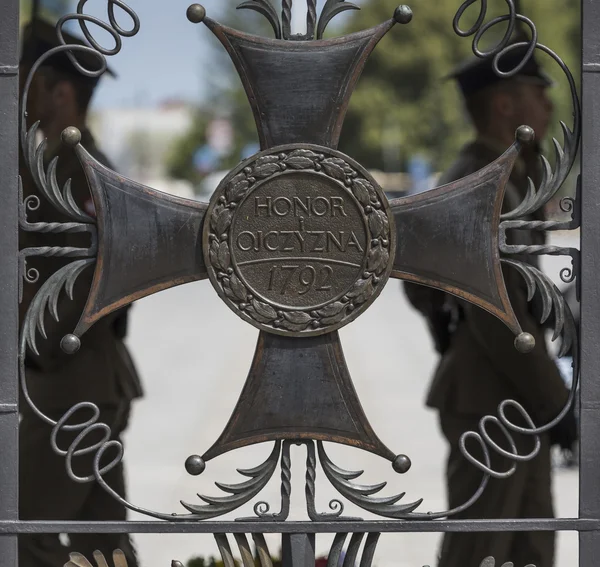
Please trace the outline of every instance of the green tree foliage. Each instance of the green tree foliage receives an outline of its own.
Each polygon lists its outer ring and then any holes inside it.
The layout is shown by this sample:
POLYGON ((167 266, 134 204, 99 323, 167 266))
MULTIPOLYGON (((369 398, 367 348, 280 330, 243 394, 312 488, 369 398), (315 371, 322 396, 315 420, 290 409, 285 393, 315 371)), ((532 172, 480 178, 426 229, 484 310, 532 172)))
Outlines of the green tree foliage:
MULTIPOLYGON (((462 0, 416 0, 410 3, 414 16, 410 24, 394 26, 373 52, 352 98, 342 134, 340 149, 368 168, 403 172, 410 156, 417 153, 427 156, 437 170, 447 167, 462 146, 473 134, 456 85, 445 78, 457 63, 473 56, 471 48, 472 38, 461 38, 455 34, 451 23, 462 0)), ((199 181, 191 161, 195 150, 205 143, 205 132, 210 116, 218 112, 228 113, 235 125, 234 151, 222 161, 221 167, 228 168, 236 164, 242 147, 256 140, 254 120, 236 71, 219 43, 213 40, 215 56, 211 73, 225 78, 213 91, 209 103, 199 112, 189 132, 172 149, 169 171, 174 177, 199 181)), ((535 22, 539 34, 538 41, 556 51, 574 73, 578 73, 580 57, 580 22, 579 3, 575 0, 521 0, 521 12, 535 22)), ((364 0, 358 2, 362 9, 340 17, 343 30, 332 21, 330 36, 371 28, 391 17, 400 0, 364 0)), ((562 142, 558 119, 571 125, 571 102, 568 86, 557 64, 538 50, 537 57, 557 83, 552 95, 556 109, 556 128, 552 133, 562 142)), ((226 23, 238 29, 271 37, 271 32, 266 21, 256 14, 245 11, 235 12, 233 3, 228 3, 226 23)), ((497 15, 508 13, 505 0, 489 0, 488 21, 497 15)), ((481 48, 487 48, 505 32, 505 24, 501 24, 485 35, 481 48)), ((464 29, 470 27, 478 15, 480 3, 476 1, 465 14, 460 26, 464 29)))
POLYGON ((201 177, 195 169, 193 162, 194 155, 198 148, 202 146, 206 140, 206 131, 209 121, 209 114, 200 109, 196 109, 193 120, 188 131, 183 135, 177 139, 171 148, 167 157, 167 171, 170 177, 177 179, 183 179, 191 182, 195 184, 201 181, 201 177))
MULTIPOLYGON (((439 0, 433 3, 417 0, 411 6, 414 16, 410 24, 396 27, 381 41, 368 62, 351 102, 342 136, 340 148, 369 168, 388 169, 385 158, 385 146, 392 132, 400 143, 400 164, 416 152, 426 155, 438 169, 446 167, 454 158, 459 148, 472 134, 456 84, 444 79, 455 65, 472 56, 471 39, 457 36, 452 27, 453 18, 463 0, 439 0)), ((538 41, 556 51, 574 71, 579 68, 579 3, 574 0, 523 0, 520 11, 535 22, 539 34, 538 41)), ((398 4, 398 0, 365 0, 361 12, 354 12, 344 31, 350 32, 374 26, 389 18, 398 4)), ((553 93, 558 118, 570 123, 571 102, 568 87, 558 65, 538 51, 537 56, 551 76, 560 81, 553 93)), ((505 32, 505 24, 500 24, 485 36, 482 47, 487 48, 505 32)), ((480 2, 476 2, 465 14, 461 26, 464 30, 471 26, 478 14, 480 2)), ((497 15, 507 13, 506 3, 501 0, 491 0, 488 21, 497 15)))
MULTIPOLYGON (((75 10, 73 0, 40 0, 37 5, 37 12, 34 16, 48 21, 53 24, 62 16, 75 10)), ((19 0, 20 12, 20 25, 22 29, 30 21, 34 11, 34 4, 33 0, 19 0)))
MULTIPOLYGON (((194 167, 193 158, 197 149, 207 143, 206 133, 211 120, 216 117, 228 117, 234 126, 234 135, 233 146, 228 155, 224 156, 218 166, 221 169, 231 169, 238 163, 243 148, 250 143, 259 143, 255 123, 250 106, 234 66, 225 50, 217 39, 213 37, 208 29, 203 26, 199 29, 209 40, 211 50, 214 56, 204 74, 207 78, 218 77, 209 86, 209 94, 207 102, 197 109, 189 130, 174 144, 167 161, 167 172, 174 178, 188 180, 197 185, 203 178, 194 167)), ((260 35, 271 36, 270 27, 258 14, 244 10, 236 11, 235 6, 241 2, 228 2, 225 18, 217 18, 224 24, 233 28, 260 35)))

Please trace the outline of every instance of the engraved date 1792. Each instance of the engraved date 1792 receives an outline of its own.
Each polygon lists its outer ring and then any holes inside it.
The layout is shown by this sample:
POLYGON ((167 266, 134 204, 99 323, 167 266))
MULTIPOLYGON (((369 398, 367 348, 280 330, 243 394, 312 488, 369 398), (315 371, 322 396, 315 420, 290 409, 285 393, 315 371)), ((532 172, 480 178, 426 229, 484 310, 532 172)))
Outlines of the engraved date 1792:
POLYGON ((273 265, 269 272, 270 277, 268 291, 277 291, 282 295, 289 293, 296 293, 299 295, 304 295, 312 290, 317 291, 328 291, 332 289, 331 283, 333 274, 333 268, 328 265, 317 267, 311 265, 307 265, 303 267, 299 265, 273 265))

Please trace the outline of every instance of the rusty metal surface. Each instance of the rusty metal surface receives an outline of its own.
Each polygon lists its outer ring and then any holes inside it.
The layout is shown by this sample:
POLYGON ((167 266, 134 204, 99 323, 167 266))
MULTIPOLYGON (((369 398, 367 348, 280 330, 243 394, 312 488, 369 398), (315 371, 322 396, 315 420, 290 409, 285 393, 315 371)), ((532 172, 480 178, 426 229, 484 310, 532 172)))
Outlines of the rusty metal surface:
POLYGON ((180 198, 146 187, 119 175, 103 166, 80 145, 76 145, 76 150, 90 184, 97 216, 99 239, 95 274, 90 296, 83 314, 74 334, 81 335, 97 321, 113 311, 138 299, 171 287, 207 278, 207 273, 202 254, 201 233, 207 205, 180 198))
MULTIPOLYGON (((564 127, 565 139, 553 169, 544 160, 545 176, 516 209, 500 216, 504 187, 522 144, 531 141, 530 129, 519 129, 516 143, 497 161, 472 176, 419 196, 387 202, 385 195, 361 165, 335 150, 350 96, 371 51, 395 23, 409 24, 413 12, 401 5, 390 20, 368 31, 323 41, 323 31, 333 16, 356 6, 337 0, 327 0, 319 17, 315 0, 307 0, 307 34, 291 35, 291 0, 284 0, 281 18, 268 0, 248 0, 241 7, 261 12, 272 25, 276 39, 258 38, 212 21, 200 5, 191 5, 187 17, 194 23, 204 22, 232 57, 253 110, 262 150, 228 175, 207 205, 171 197, 124 178, 98 164, 80 144, 77 129, 66 129, 63 140, 73 147, 85 169, 98 215, 94 220, 74 205, 68 186, 59 187, 52 166, 44 170, 43 145, 36 142, 36 125, 27 132, 24 115, 20 143, 41 195, 72 222, 28 224, 27 213, 36 203, 21 201, 21 228, 34 232, 90 232, 89 248, 59 249, 48 247, 21 251, 21 280, 34 281, 36 269, 27 264, 37 256, 61 255, 77 259, 48 278, 26 314, 20 345, 21 384, 24 400, 51 430, 53 451, 67 456, 67 473, 77 482, 97 482, 126 508, 165 521, 162 530, 214 532, 225 563, 233 561, 226 533, 279 531, 284 534, 284 565, 314 565, 314 539, 310 534, 321 531, 352 532, 345 565, 357 560, 364 535, 368 532, 361 562, 369 566, 381 531, 563 529, 598 530, 596 519, 452 523, 445 520, 476 502, 490 479, 510 476, 519 462, 536 456, 510 454, 515 464, 501 473, 490 468, 490 451, 495 449, 484 425, 493 420, 512 434, 530 435, 537 447, 538 436, 558 423, 573 401, 578 377, 578 333, 562 295, 539 270, 510 257, 517 253, 573 255, 574 267, 564 278, 576 278, 577 256, 572 249, 511 248, 504 237, 506 229, 555 230, 565 226, 532 223, 528 218, 558 192, 575 161, 580 135, 579 103, 573 77, 557 55, 537 41, 536 28, 507 1, 508 13, 486 24, 486 3, 482 1, 479 19, 470 30, 461 30, 460 21, 471 0, 460 5, 453 25, 459 36, 474 36, 473 48, 480 57, 501 57, 515 25, 525 23, 533 30, 528 55, 537 49, 549 54, 566 75, 573 97, 574 127, 564 127), (238 316, 261 330, 255 357, 242 393, 224 432, 211 448, 186 460, 188 474, 201 475, 209 459, 253 443, 273 442, 272 452, 261 465, 239 471, 245 480, 235 484, 216 483, 225 496, 200 496, 203 504, 182 503, 189 513, 156 512, 126 501, 108 487, 102 476, 122 461, 125 448, 113 440, 86 447, 84 437, 93 429, 111 430, 98 422, 99 410, 93 403, 78 404, 56 421, 40 411, 28 392, 23 365, 28 346, 34 350, 48 309, 56 318, 56 297, 72 286, 81 272, 93 265, 94 285, 78 327, 61 342, 66 351, 75 352, 91 324, 118 307, 175 285, 209 278, 218 295, 238 316), (401 475, 410 470, 410 457, 389 450, 377 437, 363 411, 345 363, 337 329, 357 318, 374 302, 390 275, 447 291, 492 312, 517 334, 522 331, 508 300, 501 270, 502 263, 520 271, 531 295, 542 299, 545 319, 554 314, 555 338, 562 337, 562 354, 571 353, 575 360, 573 393, 561 414, 547 424, 534 424, 523 407, 509 399, 499 407, 499 417, 485 416, 478 431, 465 432, 459 445, 464 456, 483 473, 480 487, 463 505, 448 511, 420 512, 421 499, 402 502, 403 494, 380 497, 384 484, 361 485, 354 482, 363 472, 342 469, 329 458, 324 441, 345 444, 380 455, 401 475), (291 487, 290 445, 304 445, 307 451, 305 497, 311 524, 286 523, 291 487), (342 497, 370 513, 393 519, 388 522, 365 522, 343 516, 343 501, 332 500, 330 513, 319 513, 314 505, 317 463, 342 497), (262 500, 255 504, 254 516, 236 524, 199 522, 229 514, 256 497, 281 468, 281 505, 274 514, 262 500), (477 47, 483 31, 508 21, 507 35, 487 54, 477 47), (94 468, 81 478, 72 471, 71 457, 84 451, 95 453, 94 468), (56 434, 66 427, 79 432, 79 441, 65 451, 55 445, 56 434), (483 449, 484 461, 477 461, 465 446, 471 438, 483 449), (520 426, 507 419, 505 409, 516 408, 527 425, 520 426), (71 418, 91 409, 93 418, 71 418)), ((130 8, 109 0, 109 24, 83 14, 84 0, 73 15, 60 20, 58 27, 75 18, 92 47, 60 45, 53 53, 87 51, 102 59, 121 50, 122 38, 136 35, 140 22, 130 8), (116 39, 115 50, 101 49, 86 24, 98 23, 116 39), (133 21, 130 29, 121 28, 115 21, 115 5, 126 11, 133 21)), ((51 531, 67 525, 0 521, 2 534, 26 530, 51 531)), ((131 530, 125 522, 104 527, 94 524, 78 526, 83 530, 131 530)), ((33 76, 50 52, 35 64, 27 81, 24 107, 33 76)), ((247 562, 248 541, 241 536, 235 539, 247 562)), ((332 555, 342 553, 345 536, 336 538, 332 555)), ((140 530, 161 531, 153 524, 136 524, 140 530)), ((577 228, 577 214, 567 228, 577 228)), ((88 76, 97 73, 76 65, 88 76)), ((517 344, 528 346, 522 334, 517 344)))
POLYGON ((261 148, 265 149, 278 145, 294 143, 311 143, 336 148, 339 140, 344 117, 351 95, 369 55, 380 40, 396 23, 393 19, 370 30, 335 39, 314 41, 286 41, 268 39, 250 35, 222 25, 209 18, 205 18, 204 22, 226 48, 237 69, 251 105, 255 117, 261 148))
POLYGON ((498 244, 498 230, 505 187, 518 154, 520 144, 519 140, 500 158, 476 173, 442 187, 414 196, 392 200, 391 207, 395 218, 398 243, 392 276, 437 288, 462 298, 487 310, 503 321, 516 335, 522 331, 509 302, 500 266, 500 252, 498 244))
POLYGON ((347 368, 338 334, 332 333, 323 336, 299 340, 261 332, 254 360, 238 403, 225 430, 213 447, 204 455, 207 460, 229 450, 264 441, 279 439, 315 439, 333 441, 349 445, 375 453, 392 461, 396 456, 379 439, 372 429, 362 409, 347 368))

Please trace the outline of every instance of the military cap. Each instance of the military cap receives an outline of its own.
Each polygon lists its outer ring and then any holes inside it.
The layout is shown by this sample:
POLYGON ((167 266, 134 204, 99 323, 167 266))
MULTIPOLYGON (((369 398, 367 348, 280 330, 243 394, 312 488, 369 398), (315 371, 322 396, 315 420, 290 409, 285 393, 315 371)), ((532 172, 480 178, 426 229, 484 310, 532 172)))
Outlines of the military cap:
MULTIPOLYGON (((42 19, 35 19, 28 23, 23 32, 23 38, 21 46, 21 64, 32 65, 43 55, 52 49, 62 45, 58 38, 55 26, 42 19)), ((50 57, 44 62, 44 66, 50 67, 58 71, 76 76, 88 81, 95 85, 101 77, 89 77, 81 73, 73 64, 66 51, 62 51, 50 57)), ((99 57, 84 51, 73 51, 74 56, 83 68, 93 71, 100 70, 101 65, 99 57)), ((77 37, 63 29, 62 33, 64 41, 67 45, 77 45, 90 47, 88 43, 82 38, 77 37)), ((116 77, 115 73, 108 67, 106 71, 111 77, 116 77)))
MULTIPOLYGON (((465 99, 482 89, 497 83, 505 79, 497 74, 494 69, 494 57, 479 58, 475 57, 461 64, 446 77, 456 79, 465 99)), ((541 68, 534 53, 523 67, 513 78, 518 80, 530 82, 544 86, 552 86, 553 82, 550 78, 541 68)), ((524 46, 515 48, 500 58, 498 68, 503 72, 507 72, 517 67, 525 57, 528 47, 524 46)))

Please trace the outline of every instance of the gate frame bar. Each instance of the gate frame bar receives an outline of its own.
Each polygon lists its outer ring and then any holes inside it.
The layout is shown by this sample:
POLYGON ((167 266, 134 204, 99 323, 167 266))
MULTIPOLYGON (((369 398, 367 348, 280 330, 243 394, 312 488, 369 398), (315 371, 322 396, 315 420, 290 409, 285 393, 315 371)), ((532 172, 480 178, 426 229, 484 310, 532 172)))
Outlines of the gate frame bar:
POLYGON ((579 531, 579 567, 593 567, 600 554, 600 428, 600 328, 600 163, 600 0, 582 0, 582 84, 583 122, 582 141, 581 312, 581 389, 579 518, 564 518, 553 520, 489 520, 422 522, 417 521, 331 522, 246 523, 242 522, 112 522, 103 524, 70 522, 20 522, 18 512, 18 394, 17 351, 18 329, 18 90, 19 0, 4 0, 0 21, 0 368, 0 567, 15 567, 17 563, 17 534, 76 532, 182 533, 251 532, 294 534, 283 539, 292 548, 296 544, 308 549, 313 538, 306 534, 355 531, 370 532, 513 531, 579 531))
MULTIPOLYGON (((19 94, 18 60, 19 14, 19 0, 3 0, 2 15, 0 19, 0 317, 0 520, 18 520, 18 425, 19 421, 18 406, 17 353, 18 335, 18 272, 17 268, 18 246, 18 104, 19 94)), ((17 535, 0 536, 0 567, 14 567, 17 563, 17 535)))
MULTIPOLYGON (((582 95, 583 113, 581 158, 582 164, 581 282, 581 379, 579 516, 583 519, 600 518, 600 480, 597 473, 600 468, 600 363, 600 262, 600 25, 600 3, 593 0, 582 0, 582 95)), ((580 533, 579 567, 590 567, 596 564, 600 553, 600 531, 580 533)))

